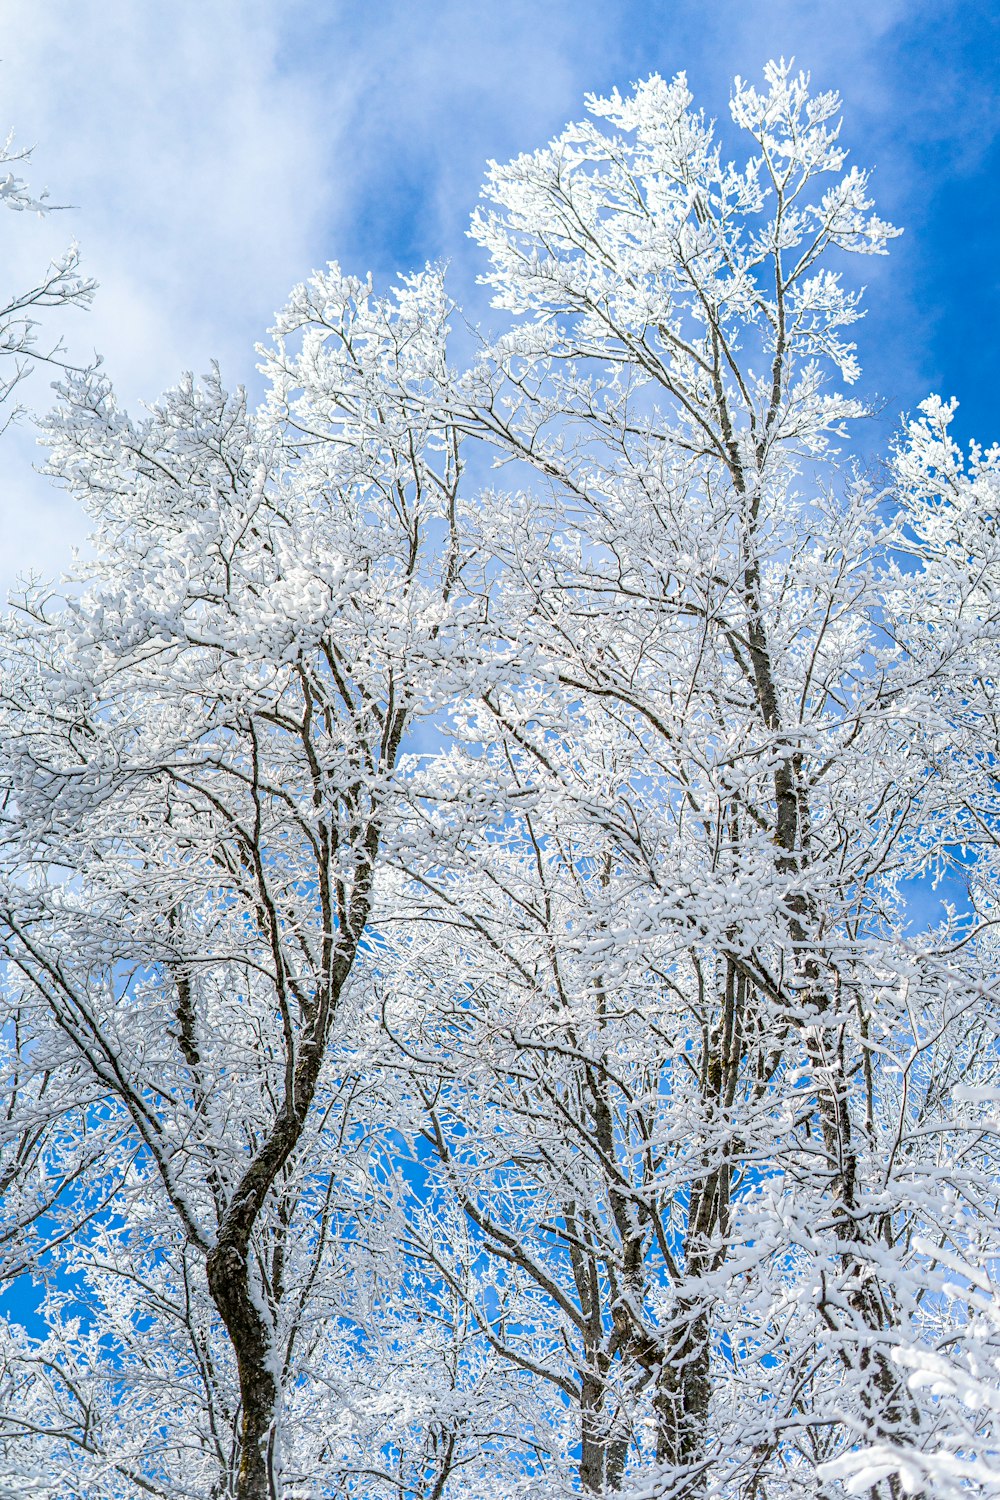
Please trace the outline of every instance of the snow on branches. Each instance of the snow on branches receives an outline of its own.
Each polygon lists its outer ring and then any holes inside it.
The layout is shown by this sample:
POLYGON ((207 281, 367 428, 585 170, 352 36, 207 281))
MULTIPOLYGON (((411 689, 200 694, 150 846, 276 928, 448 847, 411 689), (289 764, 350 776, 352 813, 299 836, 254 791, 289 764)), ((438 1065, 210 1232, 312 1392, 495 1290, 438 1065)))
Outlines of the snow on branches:
POLYGON ((3 1238, 11 1268, 47 1278, 39 1331, 4 1331, 0 1444, 5 1483, 82 1495, 461 1500, 588 1494, 688 1500, 995 1493, 997 1204, 996 1035, 996 452, 959 454, 938 400, 899 439, 887 489, 875 491, 848 462, 860 366, 847 333, 862 312, 848 257, 884 253, 893 237, 841 143, 837 101, 781 62, 731 96, 739 157, 694 104, 683 75, 588 101, 589 116, 539 151, 491 168, 472 227, 504 325, 462 369, 447 348, 453 308, 438 269, 402 278, 387 296, 333 264, 296 288, 260 353, 269 391, 256 412, 214 372, 184 379, 139 421, 122 412, 103 377, 70 374, 48 424, 50 468, 94 517, 94 556, 62 597, 35 588, 5 622, 0 719, 0 927, 9 989, 3 1238), (910 921, 906 890, 933 872, 953 900, 933 930, 910 921), (504 482, 484 491, 472 480, 492 458, 504 482))

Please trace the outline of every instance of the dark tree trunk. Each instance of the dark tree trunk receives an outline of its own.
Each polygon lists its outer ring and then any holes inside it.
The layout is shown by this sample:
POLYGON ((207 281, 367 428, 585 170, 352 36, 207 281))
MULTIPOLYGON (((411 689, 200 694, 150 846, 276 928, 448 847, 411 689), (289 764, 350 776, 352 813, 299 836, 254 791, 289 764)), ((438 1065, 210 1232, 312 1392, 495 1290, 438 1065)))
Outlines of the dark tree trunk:
POLYGON ((704 1491, 706 1476, 702 1465, 712 1392, 710 1362, 710 1323, 703 1302, 681 1299, 678 1303, 671 1340, 664 1352, 654 1402, 657 1419, 657 1458, 660 1463, 669 1464, 679 1473, 691 1471, 683 1492, 685 1496, 695 1497, 704 1491))
POLYGON ((240 1459, 236 1493, 239 1500, 276 1500, 270 1450, 277 1391, 270 1361, 271 1334, 251 1294, 247 1257, 230 1243, 221 1243, 208 1256, 207 1269, 209 1289, 226 1327, 236 1356, 242 1406, 240 1459))

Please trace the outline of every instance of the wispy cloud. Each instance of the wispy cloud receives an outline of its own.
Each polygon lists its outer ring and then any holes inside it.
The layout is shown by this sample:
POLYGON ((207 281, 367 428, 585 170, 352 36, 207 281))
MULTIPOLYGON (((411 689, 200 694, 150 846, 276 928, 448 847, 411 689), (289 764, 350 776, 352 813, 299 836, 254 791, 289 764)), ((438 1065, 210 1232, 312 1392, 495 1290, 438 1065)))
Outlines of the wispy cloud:
MULTIPOLYGON (((279 8, 252 0, 177 0, 168 6, 137 5, 128 0, 15 0, 5 6, 0 40, 3 110, 23 141, 37 145, 31 180, 51 185, 53 200, 78 206, 40 223, 2 223, 5 278, 15 287, 72 236, 81 240, 87 271, 99 278, 100 291, 91 315, 66 321, 70 349, 84 360, 98 349, 126 401, 154 397, 186 367, 201 371, 215 355, 238 377, 253 371, 252 346, 289 286, 314 256, 330 208, 323 147, 352 109, 349 88, 322 92, 306 70, 279 67, 279 8)), ((30 472, 37 455, 29 432, 23 431, 3 448, 1 584, 29 565, 52 572, 68 561, 67 538, 80 539, 87 528, 68 502, 30 472)), ((29 399, 45 404, 44 380, 37 376, 29 399)))

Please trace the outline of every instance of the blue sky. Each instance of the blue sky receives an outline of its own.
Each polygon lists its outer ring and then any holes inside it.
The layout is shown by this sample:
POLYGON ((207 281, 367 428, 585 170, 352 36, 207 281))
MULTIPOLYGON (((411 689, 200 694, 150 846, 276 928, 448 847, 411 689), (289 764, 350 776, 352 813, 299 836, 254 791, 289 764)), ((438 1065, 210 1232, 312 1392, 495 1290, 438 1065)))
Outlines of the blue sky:
MULTIPOLYGON (((698 100, 724 125, 732 74, 756 75, 769 56, 793 55, 819 86, 841 90, 854 160, 875 166, 879 210, 907 230, 887 261, 864 262, 871 312, 858 334, 867 391, 884 397, 886 414, 870 447, 931 389, 960 398, 962 435, 1000 439, 993 394, 998 302, 996 182, 1000 180, 999 7, 984 0, 933 4, 912 0, 542 0, 479 4, 442 0, 79 0, 2 0, 0 18, 4 121, 37 147, 32 181, 75 209, 47 220, 1 224, 5 280, 17 287, 39 260, 75 235, 101 288, 93 313, 66 320, 70 347, 85 356, 96 347, 127 402, 153 398, 185 368, 201 371, 217 355, 230 382, 254 379, 253 346, 292 284, 327 258, 382 278, 440 256, 452 260, 456 294, 481 317, 487 309, 474 284, 480 254, 463 236, 487 161, 537 146, 582 112, 583 93, 622 86, 651 72, 687 71, 698 100)), ((86 529, 66 500, 30 471, 36 454, 27 430, 6 437, 2 455, 0 587, 28 566, 57 574, 86 529)), ((48 402, 43 376, 28 394, 35 406, 48 402)))

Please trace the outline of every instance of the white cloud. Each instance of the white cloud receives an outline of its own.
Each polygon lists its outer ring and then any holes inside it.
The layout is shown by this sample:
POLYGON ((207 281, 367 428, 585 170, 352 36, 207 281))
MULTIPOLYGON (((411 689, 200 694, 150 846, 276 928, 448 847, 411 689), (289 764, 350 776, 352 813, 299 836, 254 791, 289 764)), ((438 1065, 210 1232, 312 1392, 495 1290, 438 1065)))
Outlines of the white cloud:
MULTIPOLYGON (((13 0, 2 32, 4 104, 22 138, 37 141, 36 170, 50 179, 54 196, 78 204, 70 222, 103 289, 88 330, 129 393, 161 385, 182 365, 242 348, 283 295, 328 211, 322 143, 351 103, 348 91, 322 101, 301 75, 289 76, 278 67, 279 9, 256 0, 178 0, 159 6, 124 0, 13 0)), ((56 241, 67 233, 66 216, 51 227, 56 241)))
MULTIPOLYGON (((237 380, 253 373, 253 344, 291 284, 314 258, 331 208, 322 145, 350 104, 349 89, 324 99, 302 76, 286 74, 278 64, 280 8, 252 0, 184 0, 156 6, 120 0, 8 0, 1 30, 3 109, 22 142, 36 144, 31 183, 50 186, 53 200, 78 207, 38 223, 8 213, 1 224, 4 280, 12 287, 25 283, 38 263, 76 237, 81 243, 87 272, 99 278, 100 291, 91 314, 65 319, 71 351, 86 359, 97 348, 127 402, 152 398, 186 367, 201 371, 215 355, 237 380)), ((0 584, 21 568, 59 569, 66 557, 66 536, 80 537, 85 527, 67 503, 31 474, 31 436, 23 433, 2 449, 0 584)), ((41 371, 28 392, 36 406, 47 403, 41 371)))

